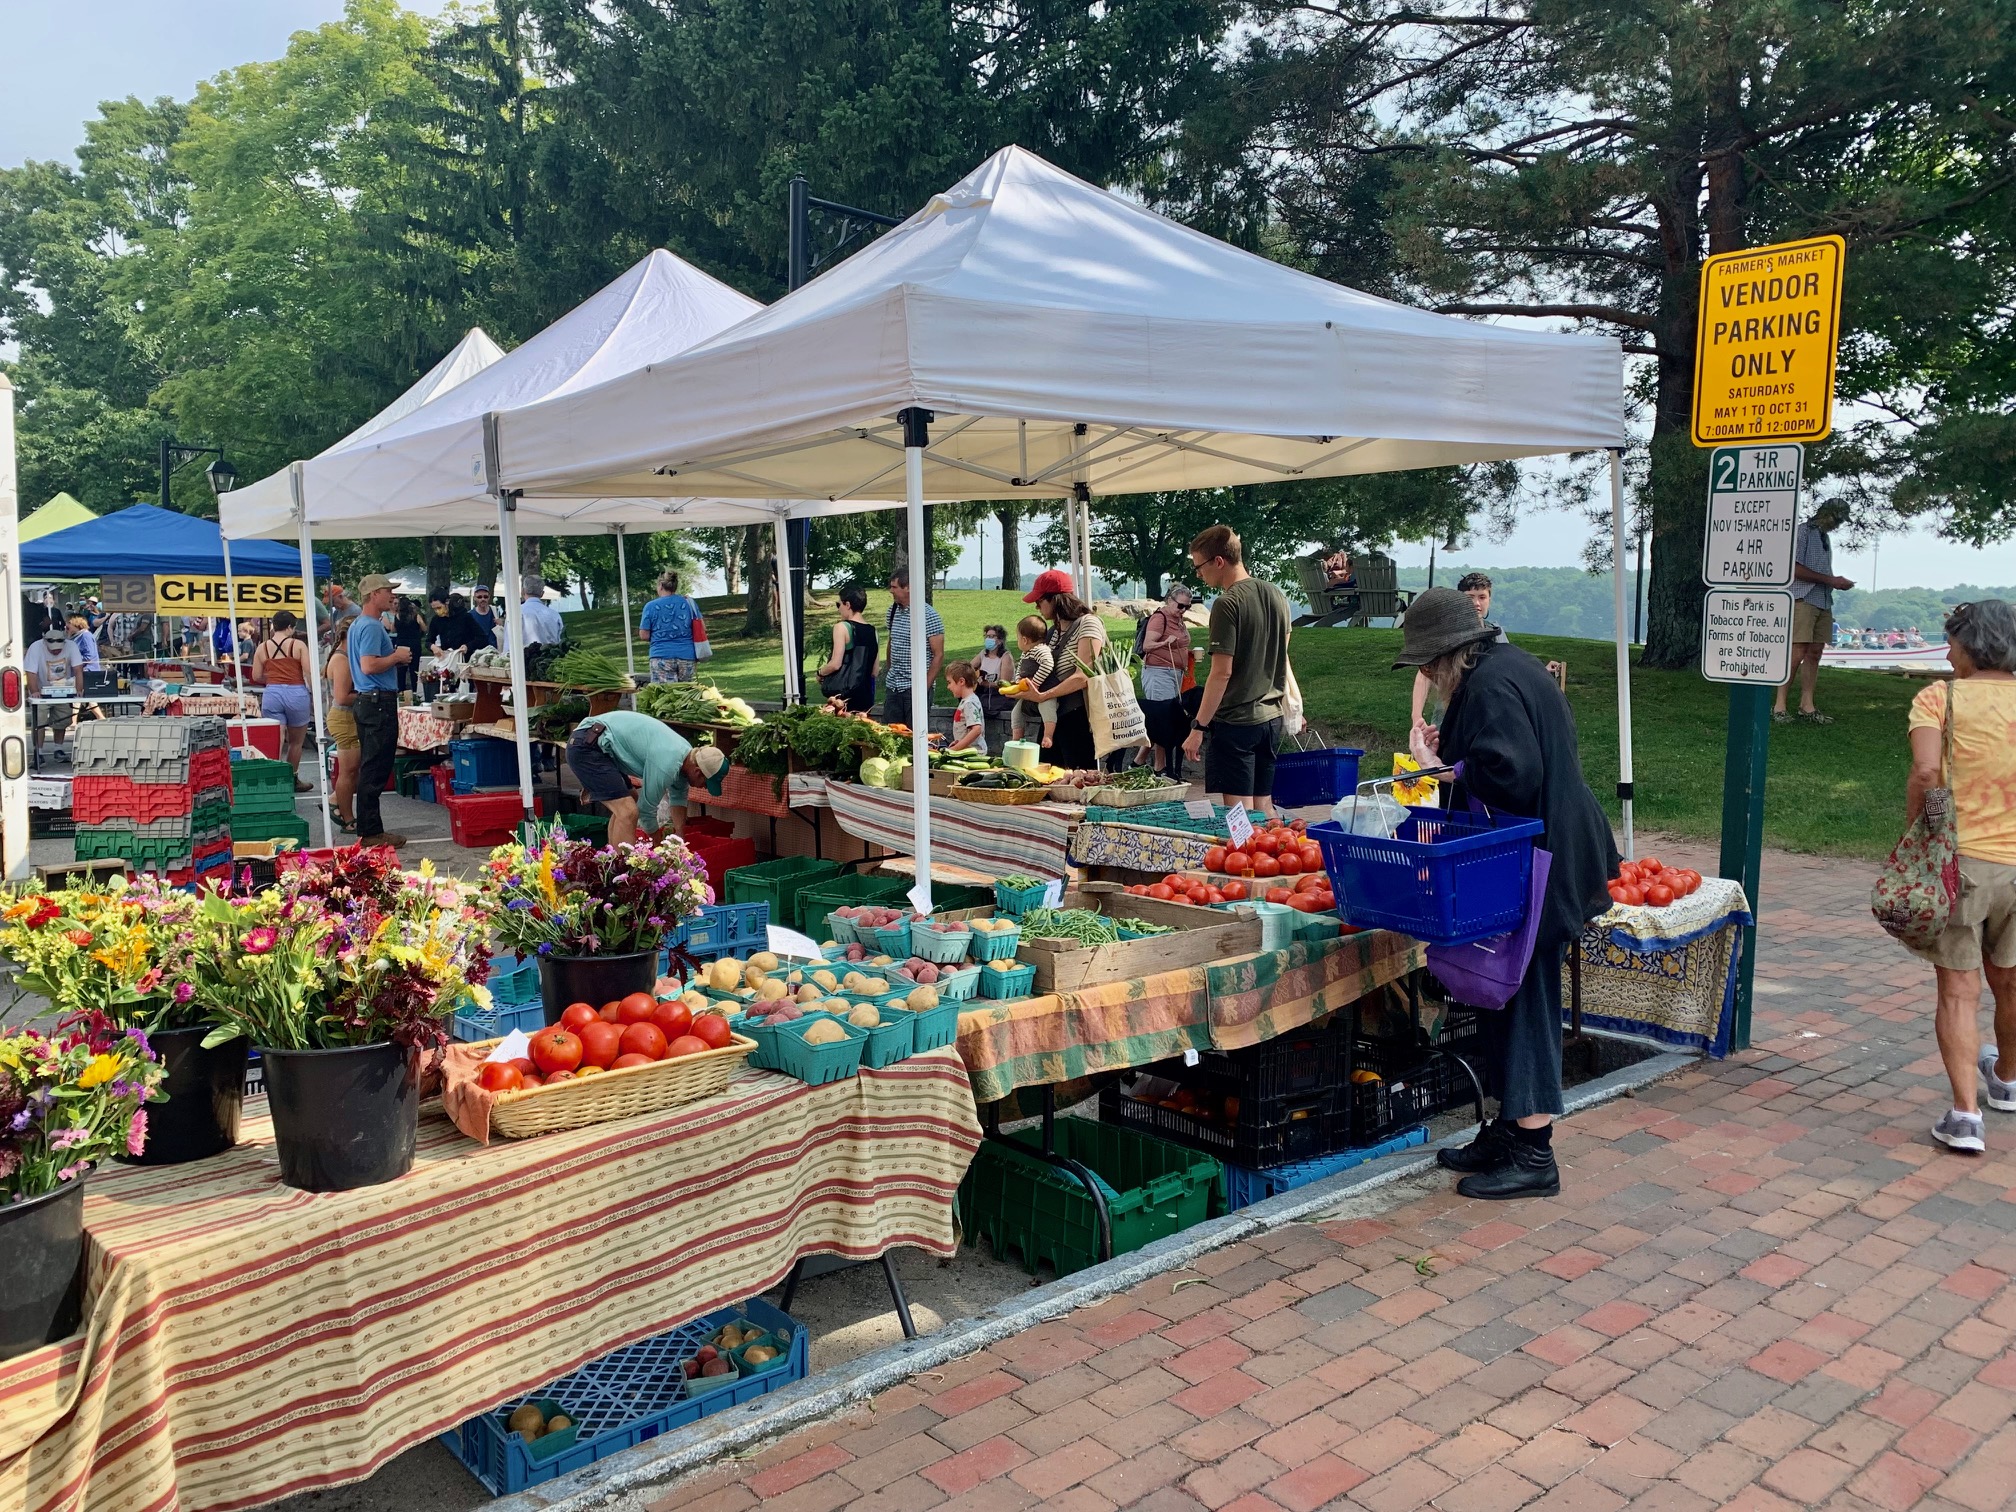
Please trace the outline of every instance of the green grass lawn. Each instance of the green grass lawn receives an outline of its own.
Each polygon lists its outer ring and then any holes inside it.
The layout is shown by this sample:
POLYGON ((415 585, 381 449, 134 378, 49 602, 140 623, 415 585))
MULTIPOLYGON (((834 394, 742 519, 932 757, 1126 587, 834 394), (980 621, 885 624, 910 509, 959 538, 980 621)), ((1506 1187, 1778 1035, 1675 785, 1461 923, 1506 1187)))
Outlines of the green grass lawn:
MULTIPOLYGON (((1797 852, 1882 857, 1901 833, 1904 779, 1909 765, 1904 714, 1921 681, 1876 672, 1822 672, 1816 701, 1838 721, 1825 727, 1796 723, 1772 726, 1765 834, 1767 843, 1797 852)), ((1706 840, 1719 836, 1727 722, 1727 692, 1696 674, 1632 667, 1637 826, 1706 840)), ((1386 769, 1392 751, 1404 750, 1410 677, 1389 667, 1401 637, 1391 630, 1308 630, 1296 632, 1294 661, 1311 720, 1331 741, 1368 750, 1367 770, 1386 769)), ((1569 664, 1569 697, 1577 719, 1585 774, 1614 817, 1618 758, 1613 647, 1597 641, 1521 636, 1518 644, 1541 657, 1569 664)), ((716 652, 702 671, 726 692, 774 701, 782 689, 779 639, 743 640, 740 600, 702 600, 716 652)), ((1024 608, 1014 592, 949 590, 934 601, 947 625, 947 659, 978 654, 984 624, 1012 626, 1024 608)), ((568 616, 570 635, 622 658, 618 613, 611 608, 568 616)), ((831 595, 814 595, 807 642, 823 658, 833 617, 831 595)), ((872 595, 868 615, 879 627, 889 606, 886 594, 872 595)), ((1132 637, 1132 621, 1112 621, 1116 639, 1132 637)))

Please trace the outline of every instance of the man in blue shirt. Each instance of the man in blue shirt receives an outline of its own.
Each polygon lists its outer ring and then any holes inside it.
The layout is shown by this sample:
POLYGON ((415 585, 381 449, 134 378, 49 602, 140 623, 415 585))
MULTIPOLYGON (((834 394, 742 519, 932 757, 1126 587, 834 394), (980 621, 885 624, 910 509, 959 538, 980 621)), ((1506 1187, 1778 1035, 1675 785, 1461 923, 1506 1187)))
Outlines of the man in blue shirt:
POLYGON ((700 615, 696 604, 679 592, 679 579, 677 573, 668 571, 658 579, 658 596, 643 609, 638 636, 649 644, 649 675, 652 682, 688 682, 694 679, 697 660, 693 632, 700 615))
MULTIPOLYGON (((886 624, 884 673, 885 693, 883 722, 907 724, 913 719, 910 650, 912 615, 911 576, 907 567, 900 567, 891 572, 889 586, 894 602, 886 624)), ((945 627, 935 607, 924 605, 924 625, 927 643, 927 663, 923 701, 928 706, 944 657, 945 627)))
POLYGON ((360 611, 350 629, 347 650, 355 698, 353 709, 361 750, 354 804, 359 844, 404 847, 406 836, 383 829, 379 797, 393 773, 398 721, 397 704, 398 668, 412 660, 410 648, 396 646, 382 618, 393 606, 396 589, 391 577, 374 573, 362 579, 360 611))

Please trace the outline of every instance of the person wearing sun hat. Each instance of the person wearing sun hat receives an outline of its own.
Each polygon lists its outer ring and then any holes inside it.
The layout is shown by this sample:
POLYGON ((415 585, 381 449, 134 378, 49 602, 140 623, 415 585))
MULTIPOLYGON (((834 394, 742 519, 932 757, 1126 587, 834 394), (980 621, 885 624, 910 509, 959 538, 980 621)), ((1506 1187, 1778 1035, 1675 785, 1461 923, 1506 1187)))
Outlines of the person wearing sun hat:
POLYGON ((696 747, 657 718, 619 709, 583 720, 571 735, 565 756, 587 799, 604 804, 610 812, 608 839, 613 844, 634 841, 641 823, 653 829, 661 803, 670 799, 673 828, 683 828, 690 785, 701 784, 711 796, 721 797, 728 761, 726 754, 712 744, 696 747))
POLYGON ((1607 886, 1620 861, 1607 819, 1582 774, 1573 716, 1559 685, 1536 658, 1496 636, 1462 592, 1435 587, 1413 599, 1403 622, 1403 648, 1393 667, 1424 672, 1447 707, 1439 727, 1416 721, 1409 744, 1424 765, 1463 765, 1447 801, 1462 809, 1474 798, 1492 813, 1541 820, 1544 830, 1534 843, 1552 855, 1532 959, 1514 996, 1502 1010, 1479 1012, 1488 1082, 1499 1101, 1499 1115, 1467 1146, 1438 1152, 1441 1165, 1466 1174, 1457 1191, 1466 1197, 1501 1199, 1558 1194, 1560 1176, 1551 1149, 1551 1124, 1564 1111, 1561 1083, 1561 977, 1567 949, 1610 904, 1607 886))

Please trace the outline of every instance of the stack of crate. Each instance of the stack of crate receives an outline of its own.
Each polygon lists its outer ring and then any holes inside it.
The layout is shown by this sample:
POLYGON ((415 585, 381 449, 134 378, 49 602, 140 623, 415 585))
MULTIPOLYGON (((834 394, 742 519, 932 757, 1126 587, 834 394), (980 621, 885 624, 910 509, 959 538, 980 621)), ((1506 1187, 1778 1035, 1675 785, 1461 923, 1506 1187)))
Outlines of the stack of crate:
POLYGON ((192 882, 212 870, 228 876, 232 858, 232 772, 224 720, 214 717, 128 717, 86 723, 77 730, 73 798, 76 860, 121 858, 136 870, 151 870, 178 884, 192 882))
POLYGON ((233 788, 231 820, 234 843, 290 839, 297 846, 306 846, 310 837, 310 821, 298 816, 295 805, 294 770, 284 761, 261 759, 239 759, 232 767, 233 788))

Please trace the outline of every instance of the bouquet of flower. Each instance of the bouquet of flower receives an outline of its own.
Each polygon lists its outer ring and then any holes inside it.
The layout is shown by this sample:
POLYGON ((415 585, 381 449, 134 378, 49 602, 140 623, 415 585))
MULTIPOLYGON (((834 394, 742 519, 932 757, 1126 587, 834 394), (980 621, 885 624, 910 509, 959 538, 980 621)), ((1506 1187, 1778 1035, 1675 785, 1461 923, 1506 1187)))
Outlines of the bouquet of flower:
POLYGON ((74 1030, 54 1037, 25 1028, 0 1031, 0 1204, 44 1195, 83 1174, 93 1164, 117 1153, 140 1154, 147 1134, 144 1104, 159 1086, 163 1073, 142 1029, 132 1028, 95 1033, 74 1030))
POLYGON ((332 1049, 390 1041, 422 1049, 439 1049, 449 1038, 445 1021, 465 999, 487 1005, 487 956, 479 914, 465 903, 458 885, 437 878, 426 861, 415 875, 388 864, 347 865, 341 854, 333 867, 289 874, 287 885, 242 898, 211 892, 198 902, 197 955, 210 1017, 219 1025, 204 1041, 213 1045, 243 1034, 259 1045, 280 1049, 332 1049))
POLYGON ((674 836, 603 848, 550 833, 531 846, 513 843, 494 850, 481 881, 496 943, 524 954, 552 955, 630 954, 657 949, 667 931, 711 900, 704 864, 674 836))
POLYGON ((12 893, 0 910, 0 957, 16 966, 19 985, 43 995, 65 1019, 101 1013, 114 1025, 154 1029, 190 1027, 205 1019, 197 994, 192 952, 196 898, 149 877, 115 877, 101 886, 12 893))

